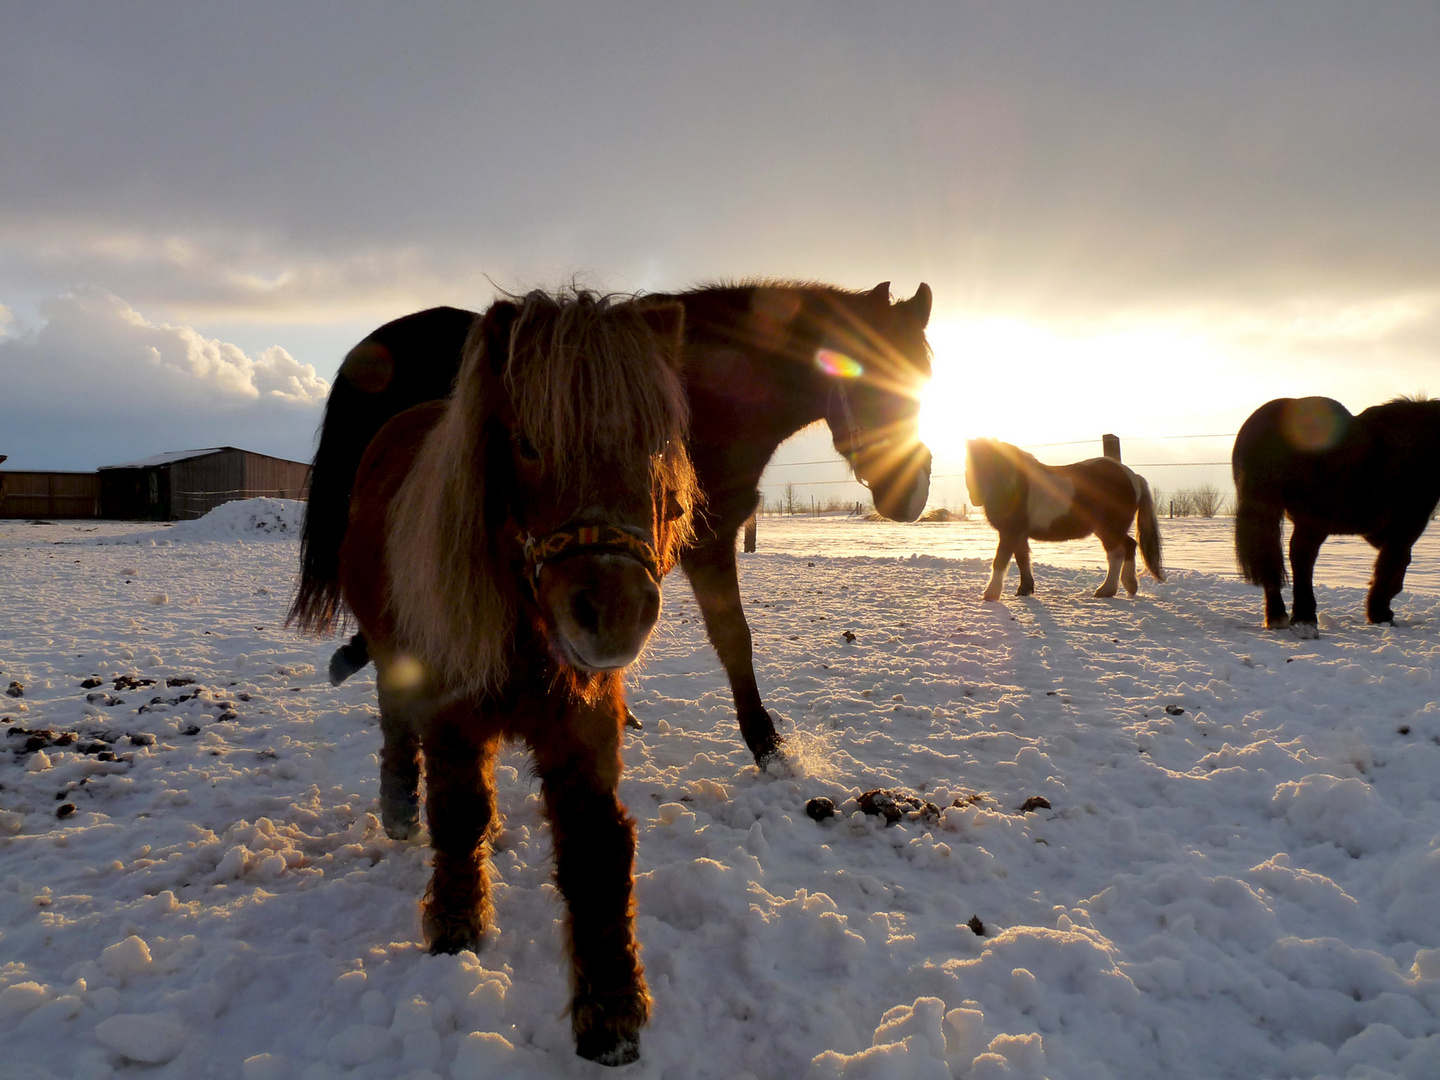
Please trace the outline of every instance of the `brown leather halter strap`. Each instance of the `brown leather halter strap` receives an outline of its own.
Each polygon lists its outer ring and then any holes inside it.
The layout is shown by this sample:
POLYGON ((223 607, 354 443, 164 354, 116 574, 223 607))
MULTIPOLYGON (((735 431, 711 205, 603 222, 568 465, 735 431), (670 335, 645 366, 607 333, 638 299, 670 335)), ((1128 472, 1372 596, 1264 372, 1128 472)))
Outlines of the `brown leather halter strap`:
POLYGON ((662 577, 659 559, 654 549, 649 543, 626 530, 608 525, 567 525, 538 539, 527 534, 524 539, 524 551, 527 580, 533 589, 537 584, 540 572, 546 562, 586 552, 600 552, 627 555, 637 560, 658 584, 662 577))

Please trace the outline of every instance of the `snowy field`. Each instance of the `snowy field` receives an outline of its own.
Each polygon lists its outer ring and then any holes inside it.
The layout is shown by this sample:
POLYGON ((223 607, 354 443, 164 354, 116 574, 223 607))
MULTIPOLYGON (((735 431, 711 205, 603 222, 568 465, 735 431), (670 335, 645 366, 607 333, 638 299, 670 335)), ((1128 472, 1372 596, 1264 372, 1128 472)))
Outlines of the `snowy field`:
MULTIPOLYGON (((1098 543, 1036 547, 1038 596, 980 603, 994 535, 980 525, 904 526, 768 519, 741 570, 763 691, 795 756, 792 776, 759 775, 738 737, 727 687, 678 576, 630 700, 645 729, 629 734, 623 795, 639 824, 639 930, 656 1007, 637 1063, 615 1074, 659 1078, 1100 1078, 1440 1077, 1440 557, 1432 535, 1423 542, 1393 629, 1363 623, 1367 548, 1321 554, 1319 641, 1262 632, 1260 593, 1234 579, 1226 522, 1162 521, 1172 578, 1131 600, 1090 598, 1101 572, 1098 543), (880 787, 916 801, 894 826, 858 811, 856 796, 880 787), (832 799, 839 814, 817 824, 804 808, 817 795, 832 799)), ((298 559, 295 506, 257 500, 176 526, 0 522, 0 687, 23 684, 0 712, 0 1075, 10 1078, 531 1078, 611 1075, 573 1055, 556 896, 537 789, 518 750, 505 754, 500 798, 507 825, 495 855, 497 922, 479 956, 429 957, 419 945, 416 905, 427 876, 425 844, 388 841, 375 818, 378 737, 371 672, 331 689, 322 675, 332 647, 282 628, 298 559)))

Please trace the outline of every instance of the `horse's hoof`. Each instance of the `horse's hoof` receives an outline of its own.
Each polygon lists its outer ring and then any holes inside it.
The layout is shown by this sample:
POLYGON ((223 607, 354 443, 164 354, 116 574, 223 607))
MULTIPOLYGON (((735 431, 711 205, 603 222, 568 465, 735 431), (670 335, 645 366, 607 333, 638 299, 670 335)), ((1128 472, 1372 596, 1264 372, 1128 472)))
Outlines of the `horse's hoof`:
POLYGON ((994 593, 986 592, 981 599, 986 602, 997 602, 999 599, 999 592, 994 593))
POLYGON ((1320 637, 1317 623, 1292 621, 1289 628, 1294 637, 1301 640, 1314 640, 1320 637))
POLYGON ((624 726, 635 730, 643 730, 643 722, 631 711, 627 704, 625 712, 624 726))
POLYGON ((635 992, 592 997, 580 995, 572 1003, 572 1019, 577 1055, 607 1066, 618 1066, 631 1063, 638 1059, 640 1050, 640 1029, 649 1017, 650 997, 642 982, 635 992))
POLYGON ((608 1043, 593 1034, 581 1040, 577 1040, 576 1049, 577 1055, 605 1066, 614 1067, 630 1064, 639 1059, 639 1035, 624 1037, 608 1043))
POLYGON ((1265 624, 1265 629, 1270 630, 1282 630, 1290 627, 1291 623, 1288 615, 1283 615, 1272 619, 1267 617, 1265 624))
POLYGON ((1115 597, 1117 590, 1114 588, 1107 589, 1103 586, 1094 592, 1093 596, 1096 598, 1110 598, 1115 597))
POLYGON ((478 911, 464 912, 436 912, 428 904, 423 908, 422 927, 429 952, 433 955, 454 954, 468 949, 478 954, 484 933, 484 921, 478 911))
POLYGON ((1027 587, 1022 585, 1016 588, 1015 597, 1024 597, 1033 595, 1035 590, 1033 586, 1027 587))
POLYGON ((387 837, 395 841, 406 841, 415 836, 419 829, 418 815, 412 815, 407 818, 401 817, 391 817, 382 807, 382 824, 387 837))
POLYGON ((791 773, 790 762, 785 752, 783 741, 777 734, 773 741, 754 752, 754 758, 758 769, 763 773, 769 773, 773 775, 785 776, 791 773))

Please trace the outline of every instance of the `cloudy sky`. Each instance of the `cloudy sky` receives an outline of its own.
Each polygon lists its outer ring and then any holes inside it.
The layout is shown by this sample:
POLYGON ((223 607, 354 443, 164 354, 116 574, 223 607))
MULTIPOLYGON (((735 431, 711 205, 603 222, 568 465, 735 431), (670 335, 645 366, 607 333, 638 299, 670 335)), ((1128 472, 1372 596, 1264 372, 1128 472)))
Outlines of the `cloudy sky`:
MULTIPOLYGON (((39 3, 0 9, 0 415, 6 468, 84 469, 168 450, 225 443, 307 459, 327 383, 348 347, 381 321, 436 302, 483 307, 495 290, 582 280, 609 289, 665 289, 744 275, 814 278, 860 289, 887 279, 905 297, 923 280, 935 289, 936 430, 1038 444, 1120 433, 1130 460, 1224 460, 1229 442, 1148 437, 1230 434, 1257 404, 1280 394, 1329 393, 1354 408, 1440 385, 1440 5, 1425 3, 989 3, 205 4, 39 3)), ((816 433, 782 449, 778 460, 811 460, 827 441, 816 433)), ((801 482, 840 475, 818 467, 771 474, 801 482)), ((1051 461, 1090 455, 1099 443, 1049 452, 1051 461)))

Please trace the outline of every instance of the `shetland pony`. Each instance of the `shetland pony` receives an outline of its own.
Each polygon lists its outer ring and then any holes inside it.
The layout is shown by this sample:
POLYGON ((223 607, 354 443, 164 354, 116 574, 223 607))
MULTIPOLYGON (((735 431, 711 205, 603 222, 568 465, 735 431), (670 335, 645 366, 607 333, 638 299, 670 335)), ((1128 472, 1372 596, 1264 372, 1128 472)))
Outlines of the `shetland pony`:
POLYGON ((1402 589, 1413 546, 1426 527, 1440 500, 1440 401, 1397 399, 1352 416, 1340 403, 1325 397, 1275 399, 1261 406, 1242 425, 1233 447, 1232 466, 1237 495, 1235 549, 1243 578, 1264 589, 1266 628, 1289 628, 1298 638, 1318 638, 1318 619, 1313 584, 1314 567, 1321 544, 1332 534, 1361 534, 1378 552, 1365 604, 1370 623, 1393 623, 1392 600, 1402 589), (1294 525, 1289 547, 1293 586, 1293 608, 1288 618, 1281 588, 1286 578, 1281 542, 1281 515, 1289 517, 1294 525))
MULTIPOLYGON (((783 756, 781 739, 760 695, 754 669, 752 637, 741 603, 735 547, 737 531, 757 506, 760 476, 779 444, 814 421, 826 420, 836 449, 871 491, 878 511, 897 521, 918 518, 926 502, 932 456, 918 439, 919 392, 931 373, 925 332, 932 294, 924 283, 909 300, 891 302, 888 281, 864 293, 815 284, 758 282, 650 296, 647 301, 680 303, 685 311, 684 376, 691 419, 689 448, 702 494, 693 537, 680 559, 732 687, 740 730, 758 766, 783 756)), ((388 418, 410 406, 448 394, 474 313, 438 307, 396 320, 377 329, 349 353, 334 382, 321 430, 302 541, 302 580, 290 618, 317 629, 329 629, 340 613, 336 557, 347 528, 348 485, 366 443, 388 418)), ((337 651, 330 670, 336 682, 367 663, 364 635, 337 651)))
POLYGON ((1112 598, 1121 583, 1131 597, 1139 590, 1135 561, 1137 542, 1128 533, 1132 520, 1137 522, 1140 550, 1149 573, 1157 580, 1164 582, 1159 531, 1151 492, 1145 479, 1117 461, 1101 457, 1061 466, 1046 466, 1018 447, 989 438, 968 441, 965 472, 970 501, 985 508, 986 518, 999 532, 999 541, 984 599, 998 601, 1012 554, 1021 574, 1016 596, 1032 595, 1035 589, 1028 540, 1065 541, 1096 534, 1104 546, 1109 564, 1106 579, 1093 595, 1112 598))
MULTIPOLYGON (((375 433, 355 471, 337 577, 341 597, 357 621, 376 669, 383 740, 381 811, 389 835, 407 837, 417 826, 417 778, 423 761, 434 871, 421 908, 424 933, 433 954, 478 948, 492 917, 485 843, 498 825, 494 786, 495 757, 502 739, 523 739, 533 754, 552 831, 557 883, 566 902, 572 971, 572 1023, 578 1054, 611 1066, 635 1060, 650 1002, 633 927, 634 823, 617 797, 624 705, 621 670, 637 657, 659 613, 660 584, 686 538, 696 489, 684 447, 687 411, 678 366, 683 313, 678 305, 620 302, 583 293, 556 298, 536 293, 494 304, 468 331, 452 395, 401 411, 375 433)), ((314 477, 311 491, 335 501, 334 472, 314 477)))

